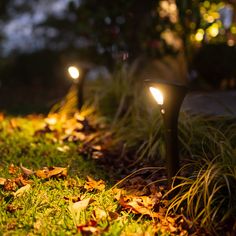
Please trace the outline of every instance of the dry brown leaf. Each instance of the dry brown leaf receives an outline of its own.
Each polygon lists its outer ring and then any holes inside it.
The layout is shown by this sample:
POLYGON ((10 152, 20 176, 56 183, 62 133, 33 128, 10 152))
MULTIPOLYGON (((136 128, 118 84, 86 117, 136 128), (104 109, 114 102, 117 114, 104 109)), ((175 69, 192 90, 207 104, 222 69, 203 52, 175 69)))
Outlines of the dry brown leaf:
POLYGON ((32 184, 33 181, 31 180, 26 179, 28 178, 23 178, 25 177, 21 174, 16 178, 12 180, 15 181, 16 184, 21 187, 22 186, 24 186, 28 184, 32 184))
POLYGON ((20 163, 20 167, 23 173, 27 176, 29 176, 34 174, 34 171, 29 169, 25 167, 21 164, 20 163))
POLYGON ((46 167, 44 168, 36 171, 35 174, 38 178, 46 179, 49 178, 63 178, 67 176, 67 168, 59 167, 46 167))
POLYGON ((92 158, 95 159, 99 159, 104 157, 104 154, 100 151, 96 151, 92 152, 92 158))
POLYGON ((28 184, 24 186, 19 189, 14 193, 13 194, 15 198, 18 197, 20 197, 21 196, 31 188, 31 186, 32 185, 28 184))
POLYGON ((102 219, 107 218, 110 220, 114 220, 118 218, 119 216, 119 214, 115 212, 107 211, 105 211, 105 210, 98 207, 94 209, 93 214, 94 218, 98 221, 102 219))
POLYGON ((7 179, 4 184, 4 187, 3 187, 5 191, 15 191, 17 187, 17 185, 15 181, 10 179, 7 179))
POLYGON ((126 191, 124 189, 114 188, 113 187, 112 192, 114 195, 114 200, 115 198, 118 202, 120 198, 120 197, 124 195, 126 195, 126 191))
POLYGON ((91 148, 96 151, 101 151, 102 149, 101 145, 92 145, 91 148))
POLYGON ((105 188, 105 182, 103 180, 99 180, 97 181, 92 178, 93 177, 87 176, 87 180, 84 186, 85 189, 89 191, 97 190, 99 191, 103 191, 105 188))
POLYGON ((4 185, 7 179, 3 178, 0 178, 0 185, 4 185))
POLYGON ((142 196, 128 195, 126 196, 121 196, 119 200, 119 204, 125 209, 133 211, 132 212, 137 214, 148 215, 151 217, 157 217, 157 213, 153 212, 153 208, 156 203, 154 202, 152 198, 147 196, 142 196))
POLYGON ((14 165, 14 164, 10 164, 9 168, 8 169, 9 174, 11 174, 12 175, 17 173, 18 169, 19 168, 14 165))
POLYGON ((7 211, 11 213, 13 213, 17 210, 21 210, 24 208, 17 206, 16 206, 12 204, 8 204, 6 208, 6 212, 7 211))
POLYGON ((70 197, 64 196, 64 199, 68 201, 70 201, 74 203, 81 201, 81 197, 79 196, 68 196, 70 197))
POLYGON ((93 235, 100 235, 101 233, 101 232, 97 227, 97 222, 93 220, 91 220, 86 224, 77 226, 77 228, 78 232, 82 234, 82 236, 93 235))
POLYGON ((43 179, 48 178, 48 169, 44 169, 40 170, 37 170, 35 173, 35 175, 39 178, 43 179))
POLYGON ((52 115, 51 115, 44 119, 45 123, 49 125, 55 125, 57 123, 58 119, 58 117, 54 114, 52 115))

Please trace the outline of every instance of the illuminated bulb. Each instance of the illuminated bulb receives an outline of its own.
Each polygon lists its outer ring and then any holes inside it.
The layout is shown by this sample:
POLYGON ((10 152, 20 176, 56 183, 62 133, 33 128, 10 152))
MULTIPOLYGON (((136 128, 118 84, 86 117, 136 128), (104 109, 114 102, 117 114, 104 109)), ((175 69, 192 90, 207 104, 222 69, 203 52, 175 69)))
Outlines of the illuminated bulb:
POLYGON ((164 100, 162 92, 158 89, 153 87, 149 87, 149 89, 154 98, 159 105, 163 105, 164 101, 164 100))
POLYGON ((71 65, 68 69, 68 73, 70 74, 71 78, 75 80, 78 79, 79 75, 79 71, 76 67, 72 66, 71 65))

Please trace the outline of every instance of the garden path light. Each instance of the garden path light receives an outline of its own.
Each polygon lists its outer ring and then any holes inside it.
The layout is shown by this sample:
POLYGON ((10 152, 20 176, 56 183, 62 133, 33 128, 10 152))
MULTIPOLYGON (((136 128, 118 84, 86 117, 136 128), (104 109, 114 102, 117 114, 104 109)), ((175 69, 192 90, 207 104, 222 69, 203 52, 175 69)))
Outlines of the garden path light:
POLYGON ((166 151, 166 157, 168 180, 168 185, 171 186, 172 178, 176 175, 179 170, 179 161, 178 138, 178 121, 179 111, 183 100, 187 92, 187 87, 183 84, 176 82, 171 81, 171 82, 163 80, 147 80, 145 81, 148 86, 150 91, 160 108, 161 113, 163 118, 164 128, 165 141, 166 151))

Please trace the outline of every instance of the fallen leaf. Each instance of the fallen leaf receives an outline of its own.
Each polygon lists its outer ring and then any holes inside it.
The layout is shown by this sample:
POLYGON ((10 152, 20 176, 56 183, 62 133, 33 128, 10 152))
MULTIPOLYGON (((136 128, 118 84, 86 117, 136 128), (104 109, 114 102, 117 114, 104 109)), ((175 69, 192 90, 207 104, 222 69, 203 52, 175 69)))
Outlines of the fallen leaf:
POLYGON ((24 186, 28 184, 32 184, 33 181, 31 180, 29 180, 25 178, 24 177, 21 173, 17 178, 13 179, 13 182, 14 180, 16 184, 21 187, 22 186, 24 186))
POLYGON ((44 179, 48 178, 48 170, 46 167, 45 169, 39 170, 36 171, 35 174, 38 178, 44 179))
POLYGON ((91 198, 87 198, 85 199, 84 199, 80 201, 76 202, 71 205, 70 210, 72 210, 74 212, 79 212, 86 209, 88 206, 91 200, 91 198))
POLYGON ((107 211, 104 210, 98 207, 96 208, 95 208, 93 212, 94 218, 98 221, 104 218, 107 218, 108 216, 108 215, 107 211))
POLYGON ((53 114, 54 115, 51 115, 44 119, 45 123, 49 125, 55 125, 56 124, 58 120, 57 116, 53 114))
POLYGON ((95 159, 99 159, 104 157, 104 154, 100 151, 96 151, 92 152, 92 158, 95 159))
POLYGON ((5 191, 15 191, 17 187, 17 185, 14 180, 8 179, 7 179, 4 184, 4 187, 3 187, 5 191))
POLYGON ((74 117, 77 121, 84 121, 85 119, 86 118, 78 113, 76 113, 75 112, 74 117))
POLYGON ((151 197, 145 196, 138 196, 132 195, 128 195, 126 196, 121 196, 119 200, 119 204, 125 209, 131 210, 133 213, 137 214, 148 215, 151 217, 155 217, 156 213, 153 210, 154 205, 156 204, 151 197))
POLYGON ((25 167, 21 164, 20 163, 20 167, 24 174, 28 176, 35 174, 33 173, 35 172, 25 167))
POLYGON ((102 180, 95 181, 97 180, 95 180, 91 177, 87 176, 87 180, 84 186, 85 189, 89 191, 97 190, 99 191, 103 191, 105 188, 105 182, 102 180))
POLYGON ((13 194, 15 198, 18 197, 20 197, 21 196, 31 188, 31 186, 32 185, 28 184, 24 186, 19 189, 14 193, 13 194))
POLYGON ((64 196, 65 201, 66 200, 71 201, 74 203, 81 201, 81 200, 80 196, 69 196, 71 197, 64 196))
POLYGON ((19 168, 14 165, 14 164, 10 164, 9 168, 8 169, 9 174, 13 175, 13 174, 17 173, 18 169, 19 168))
POLYGON ((38 178, 44 179, 51 178, 63 178, 67 176, 67 168, 59 167, 46 167, 44 168, 36 171, 35 174, 38 178))
POLYGON ((17 206, 16 206, 12 204, 8 204, 6 208, 6 211, 12 213, 13 213, 18 210, 22 210, 24 208, 17 206))
POLYGON ((0 178, 0 185, 4 185, 6 181, 6 179, 4 178, 0 178))
POLYGON ((118 213, 105 210, 98 207, 94 209, 93 213, 93 217, 98 221, 102 219, 107 218, 110 220, 114 220, 118 218, 119 216, 119 214, 118 213))
POLYGON ((77 226, 77 228, 78 232, 82 234, 82 236, 89 235, 100 235, 101 233, 101 232, 97 227, 97 222, 93 220, 91 220, 86 224, 77 226))

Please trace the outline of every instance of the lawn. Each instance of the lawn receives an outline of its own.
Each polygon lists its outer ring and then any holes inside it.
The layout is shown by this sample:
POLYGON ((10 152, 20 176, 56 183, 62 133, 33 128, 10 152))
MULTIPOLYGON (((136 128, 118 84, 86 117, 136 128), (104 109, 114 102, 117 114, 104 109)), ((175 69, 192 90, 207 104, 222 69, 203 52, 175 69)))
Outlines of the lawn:
POLYGON ((0 135, 0 151, 1 155, 0 166, 0 229, 1 235, 119 235, 168 235, 172 234, 187 235, 197 230, 193 228, 191 221, 187 220, 182 214, 172 214, 166 215, 168 200, 163 197, 166 192, 165 185, 152 181, 155 176, 153 173, 162 171, 162 169, 155 167, 138 170, 126 178, 121 178, 121 172, 116 170, 105 161, 100 161, 107 155, 111 155, 111 158, 118 158, 109 151, 111 135, 102 123, 94 122, 94 118, 89 119, 77 114, 64 120, 63 116, 54 114, 47 117, 33 115, 25 117, 6 117, 1 114, 0 135), (120 182, 116 181, 120 178, 120 182))
POLYGON ((235 154, 236 146, 236 129, 235 118, 200 117, 181 113, 179 121, 179 142, 181 169, 173 183, 175 188, 169 190, 167 185, 165 163, 165 144, 163 140, 163 128, 160 113, 156 106, 141 88, 142 84, 135 84, 130 91, 130 80, 119 74, 112 81, 101 85, 102 89, 98 91, 99 97, 94 99, 93 106, 85 106, 79 114, 75 108, 76 100, 75 86, 71 89, 63 101, 53 107, 48 115, 9 116, 1 114, 0 119, 0 229, 1 235, 158 235, 222 235, 223 232, 230 236, 235 234, 236 168, 235 154))

